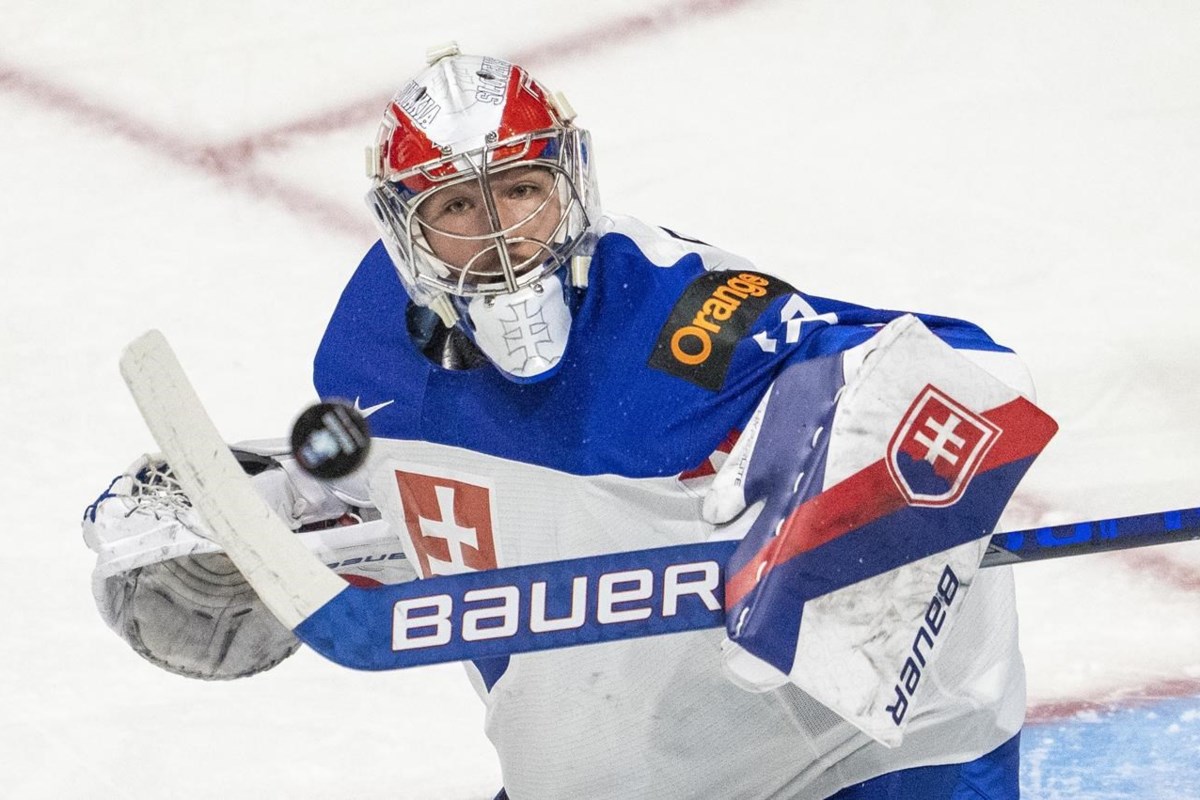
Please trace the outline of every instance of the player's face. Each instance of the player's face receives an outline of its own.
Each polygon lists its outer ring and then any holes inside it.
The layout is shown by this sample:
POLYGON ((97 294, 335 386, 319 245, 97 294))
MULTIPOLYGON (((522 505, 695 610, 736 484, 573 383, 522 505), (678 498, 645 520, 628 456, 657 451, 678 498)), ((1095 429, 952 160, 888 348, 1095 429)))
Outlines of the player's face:
MULTIPOLYGON (((478 182, 469 181, 440 189, 423 201, 416 212, 423 234, 434 255, 453 268, 469 270, 468 280, 493 279, 501 273, 501 262, 496 250, 498 241, 493 238, 474 239, 465 237, 488 236, 497 233, 478 182)), ((526 270, 540 263, 539 253, 544 253, 560 220, 561 206, 557 191, 555 173, 542 167, 531 166, 508 169, 488 176, 500 229, 506 232, 507 250, 512 263, 517 266, 529 261, 526 270)))

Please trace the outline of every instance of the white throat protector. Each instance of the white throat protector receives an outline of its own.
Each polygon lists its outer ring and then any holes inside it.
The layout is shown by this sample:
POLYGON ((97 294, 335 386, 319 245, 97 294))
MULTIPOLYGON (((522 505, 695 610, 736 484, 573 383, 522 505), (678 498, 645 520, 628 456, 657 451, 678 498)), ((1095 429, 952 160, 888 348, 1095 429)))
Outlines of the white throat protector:
POLYGON ((517 382, 534 382, 550 377, 559 367, 566 347, 571 325, 571 314, 560 273, 554 273, 513 293, 470 297, 464 314, 472 332, 475 343, 488 359, 508 378, 517 382))

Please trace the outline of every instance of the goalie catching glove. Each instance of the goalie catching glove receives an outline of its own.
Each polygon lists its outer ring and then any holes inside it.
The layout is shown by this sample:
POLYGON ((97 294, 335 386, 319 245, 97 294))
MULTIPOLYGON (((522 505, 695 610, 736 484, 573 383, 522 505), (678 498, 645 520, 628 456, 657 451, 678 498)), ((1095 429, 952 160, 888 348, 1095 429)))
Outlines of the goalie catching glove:
MULTIPOLYGON (((135 651, 159 667, 183 676, 217 680, 245 677, 275 666, 298 649, 300 640, 276 620, 208 533, 166 464, 159 456, 146 455, 133 462, 84 513, 83 538, 98 557, 93 576, 93 592, 102 617, 135 651)), ((362 516, 378 516, 348 501, 353 499, 300 472, 282 441, 241 445, 233 451, 264 499, 319 557, 350 581, 362 584, 395 583, 413 577, 399 546, 381 521, 361 522, 362 516)))

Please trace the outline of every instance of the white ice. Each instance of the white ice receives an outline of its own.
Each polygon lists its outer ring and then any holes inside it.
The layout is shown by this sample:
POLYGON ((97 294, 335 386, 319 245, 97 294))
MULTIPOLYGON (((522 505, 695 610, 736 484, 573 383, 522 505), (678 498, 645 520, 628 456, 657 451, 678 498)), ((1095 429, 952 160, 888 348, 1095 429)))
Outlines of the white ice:
MULTIPOLYGON (((378 674, 352 674, 305 651, 257 679, 218 684, 176 678, 141 660, 100 623, 89 592, 90 555, 78 535, 81 510, 138 453, 154 448, 115 369, 120 347, 150 326, 167 332, 221 429, 232 440, 281 434, 310 397, 310 357, 342 284, 371 240, 360 160, 386 96, 420 64, 425 47, 455 37, 470 51, 522 58, 546 83, 566 91, 596 139, 605 205, 739 251, 812 293, 971 318, 1024 355, 1062 432, 1030 474, 1008 519, 1023 526, 1200 505, 1198 266, 1200 262, 1200 6, 1192 2, 756 0, 442 2, 203 2, 6 0, 0 8, 0 170, 7 199, 0 217, 0 409, 5 429, 2 505, 9 520, 0 563, 0 796, 19 798, 490 798, 501 782, 476 700, 457 666, 378 674)), ((1018 581, 1032 708, 1164 691, 1200 693, 1200 550, 1176 545, 1134 555, 1095 556, 1020 568, 1018 581)))

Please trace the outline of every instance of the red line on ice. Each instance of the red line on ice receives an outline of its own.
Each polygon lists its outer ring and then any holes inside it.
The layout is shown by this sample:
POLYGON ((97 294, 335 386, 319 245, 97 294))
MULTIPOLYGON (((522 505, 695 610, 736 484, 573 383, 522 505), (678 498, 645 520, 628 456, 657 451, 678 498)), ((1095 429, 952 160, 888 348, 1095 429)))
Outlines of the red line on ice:
POLYGON ((1122 690, 1116 690, 1106 699, 1082 699, 1055 701, 1033 704, 1027 709, 1026 724, 1042 724, 1068 720, 1081 714, 1093 712, 1101 713, 1113 710, 1146 706, 1162 700, 1200 695, 1200 678, 1169 678, 1122 690))
POLYGON ((1133 571, 1150 576, 1157 584, 1186 593, 1200 593, 1200 568, 1183 563, 1169 557, 1169 549, 1152 547, 1147 549, 1129 551, 1123 554, 1122 560, 1125 566, 1133 571))
MULTIPOLYGON (((521 65, 534 67, 573 57, 584 56, 610 47, 623 45, 635 40, 667 32, 705 18, 713 18, 761 0, 678 0, 654 9, 616 19, 536 45, 508 56, 510 60, 521 65)), ((266 129, 223 145, 221 149, 244 155, 285 146, 292 136, 324 134, 377 120, 390 98, 390 93, 361 98, 338 107, 270 129, 266 129)))
POLYGON ((67 115, 82 123, 106 132, 165 158, 178 165, 183 165, 218 179, 226 185, 245 191, 252 196, 273 201, 298 216, 318 222, 337 232, 358 236, 370 236, 370 226, 349 210, 303 188, 291 186, 254 168, 251 153, 242 154, 191 140, 156 127, 121 109, 104 105, 75 90, 59 85, 20 69, 0 64, 0 89, 17 94, 55 112, 67 115))
MULTIPOLYGON (((1105 699, 1071 699, 1032 704, 1027 711, 1027 722, 1031 724, 1063 720, 1083 713, 1109 711, 1114 709, 1144 706, 1162 700, 1200 695, 1200 677, 1194 678, 1169 678, 1114 690, 1105 699)), ((1124 566, 1136 572, 1148 574, 1159 586, 1185 594, 1200 594, 1200 569, 1171 558, 1168 550, 1152 547, 1122 553, 1120 559, 1124 566)))
MULTIPOLYGON (((260 152, 286 149, 294 136, 319 135, 366 123, 380 115, 389 97, 373 96, 222 144, 197 142, 156 127, 125 110, 104 105, 71 88, 61 86, 21 68, 0 62, 0 91, 9 92, 104 131, 175 162, 219 179, 222 183, 257 198, 272 201, 298 217, 318 223, 335 232, 369 240, 375 236, 366 212, 349 208, 255 168, 254 161, 260 152)), ((644 12, 618 18, 535 46, 514 55, 512 61, 525 64, 543 64, 564 58, 589 54, 730 12, 760 0, 680 0, 644 12)))

